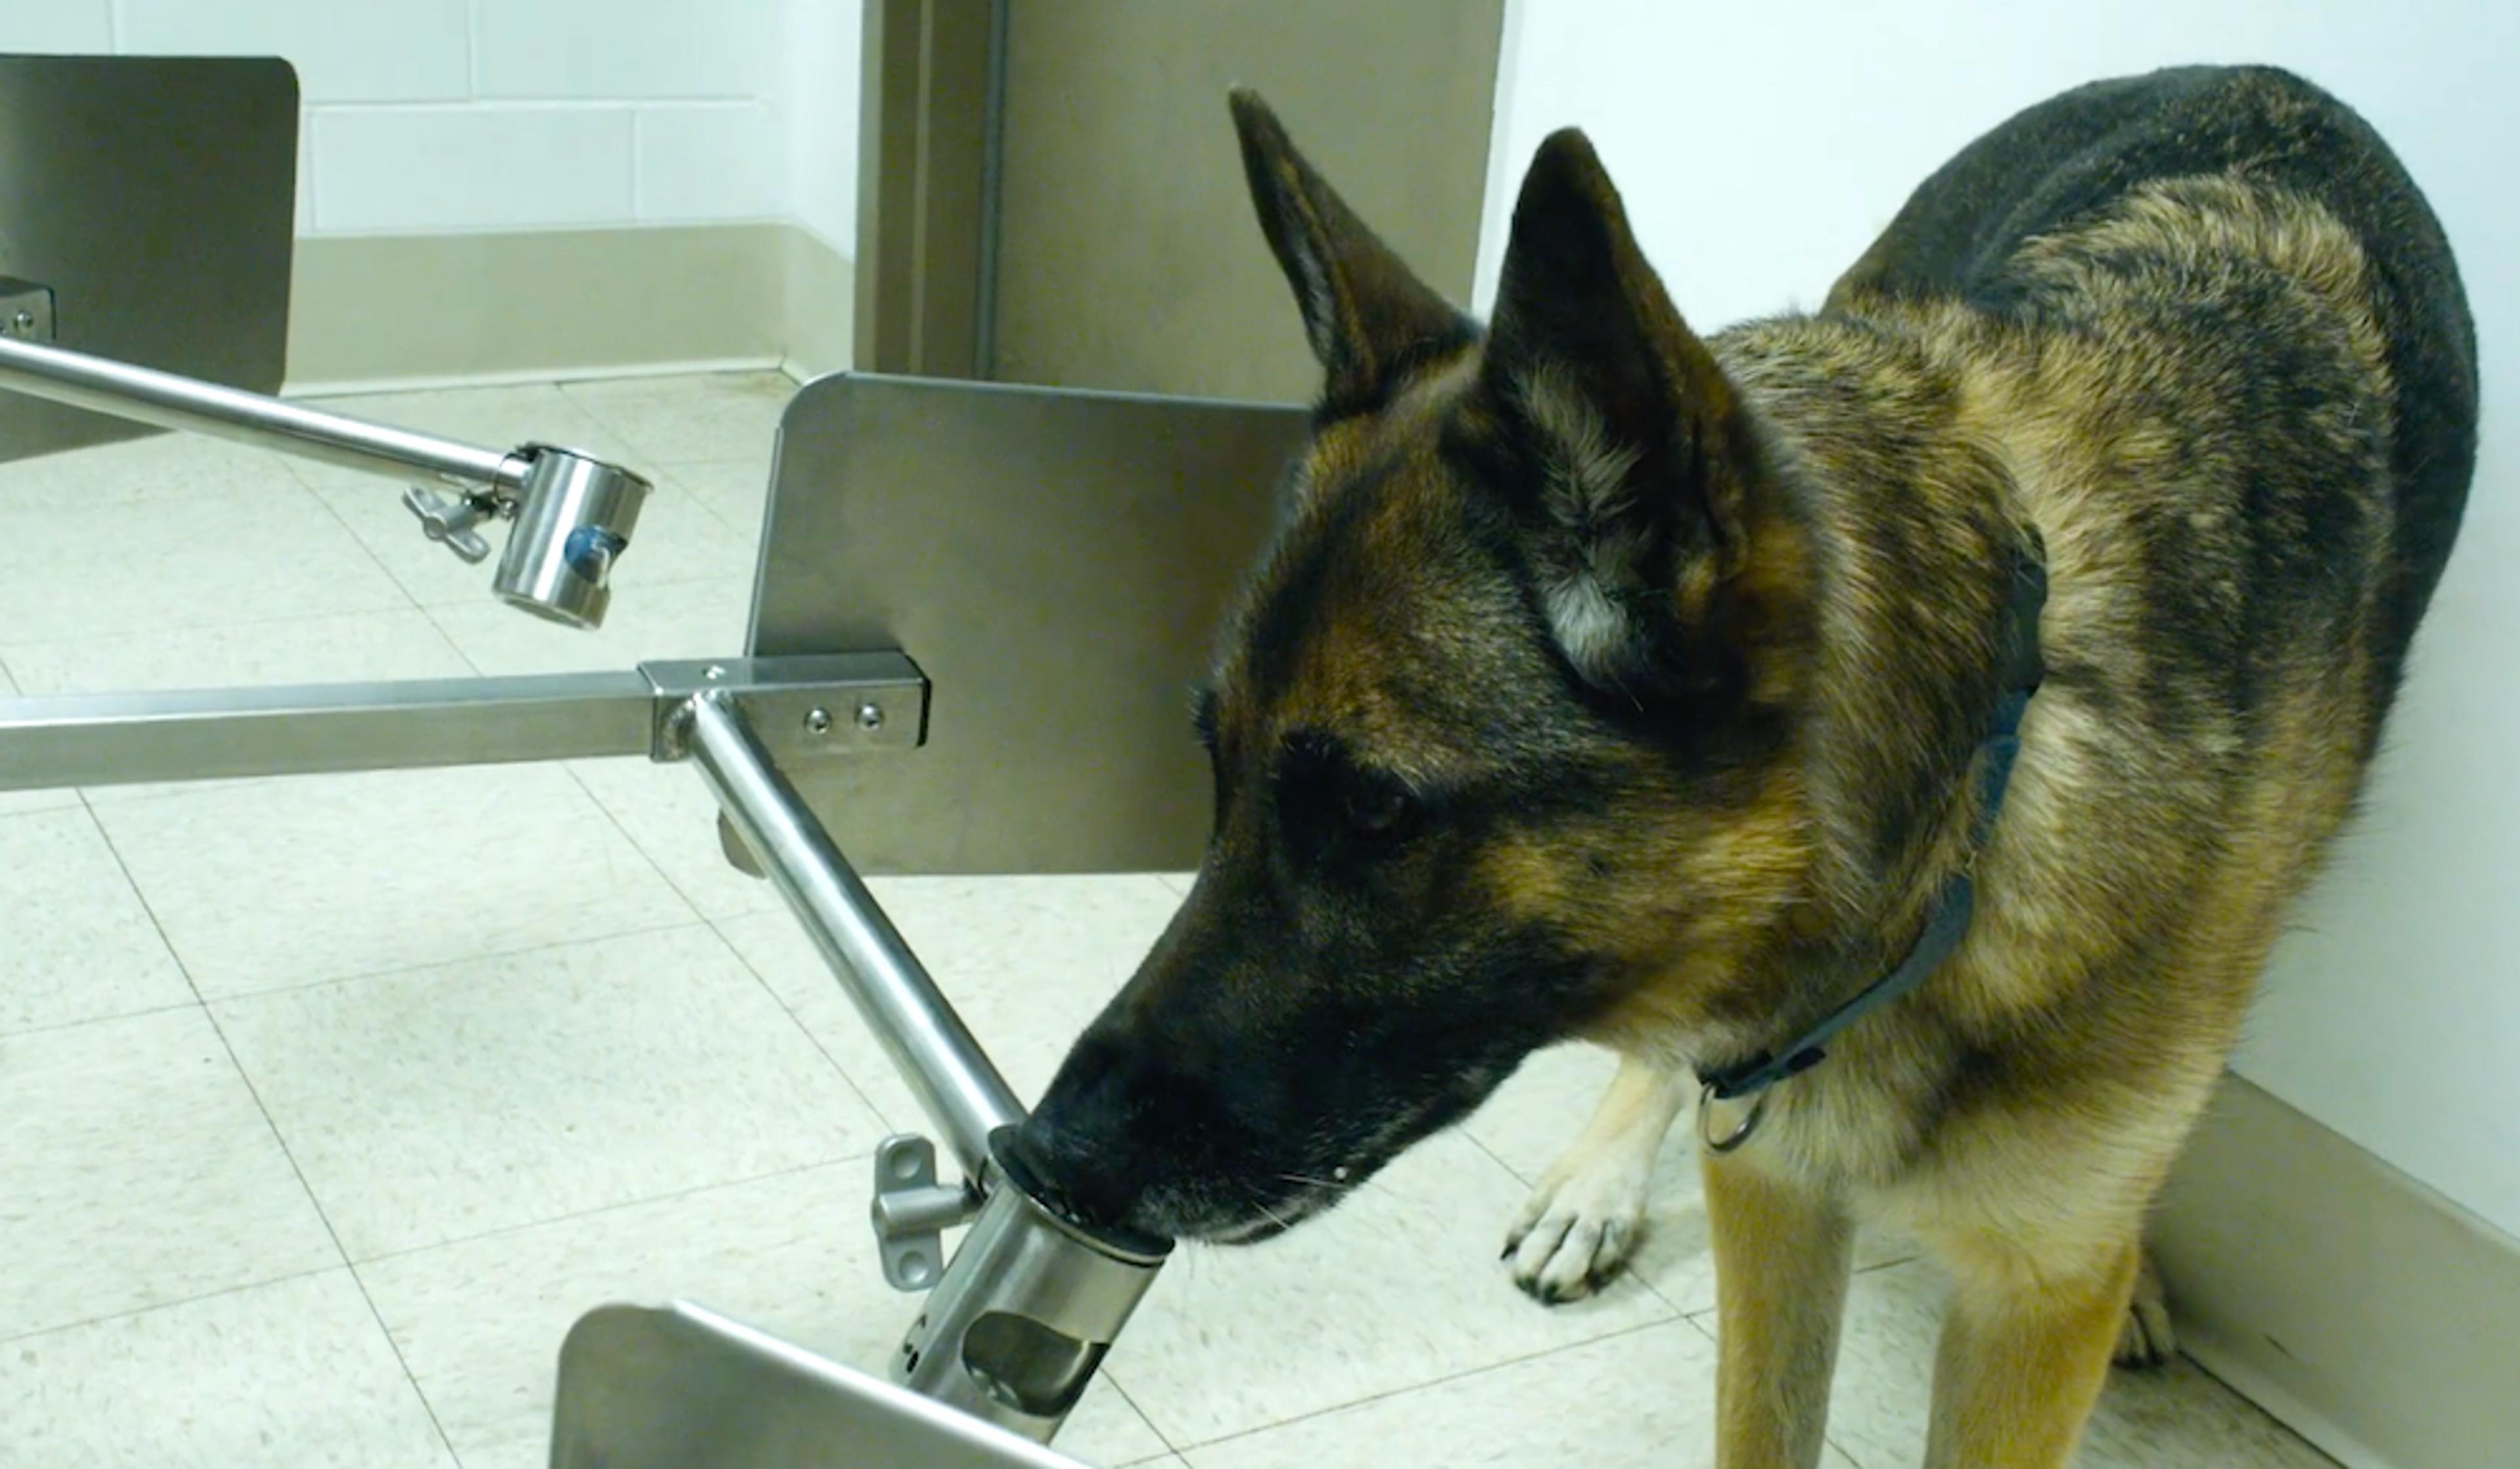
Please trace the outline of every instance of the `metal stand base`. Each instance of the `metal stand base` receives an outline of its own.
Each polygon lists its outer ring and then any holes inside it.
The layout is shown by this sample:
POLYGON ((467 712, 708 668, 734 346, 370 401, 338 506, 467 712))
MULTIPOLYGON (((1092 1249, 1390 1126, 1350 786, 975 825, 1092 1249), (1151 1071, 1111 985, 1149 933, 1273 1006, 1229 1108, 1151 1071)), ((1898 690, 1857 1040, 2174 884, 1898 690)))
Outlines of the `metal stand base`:
MULTIPOLYGON (((1269 520, 1269 480, 1301 417, 1288 410, 849 378, 817 385, 789 412, 751 641, 800 655, 648 664, 624 673, 0 701, 0 790, 630 755, 697 765, 752 864, 778 888, 916 1092, 963 1169, 959 1184, 939 1180, 933 1143, 904 1135, 883 1145, 871 1213, 891 1283, 931 1292, 892 1363, 904 1393, 685 1306, 661 1313, 608 1306, 583 1319, 563 1355, 555 1465, 1063 1465, 1025 1443, 1055 1436, 1170 1253, 1170 1241, 1086 1229, 1060 1218, 999 1143, 1025 1111, 843 857, 818 809, 854 822, 852 839, 928 870, 1103 870, 1188 851, 1204 808, 1179 703, 1232 567, 1269 520), (958 671, 952 743, 900 772, 863 773, 841 757, 927 744, 929 682, 891 642, 930 643, 958 671), (989 810, 989 822, 919 822, 898 803, 907 797, 989 810), (1024 608, 1024 627, 981 624, 970 608, 993 595, 1024 608), (955 536, 921 546, 940 520, 939 484, 957 487, 955 536), (942 1230, 971 1222, 952 1261, 940 1263, 942 1230)), ((68 353, 0 341, 0 385, 237 437, 369 467, 414 467, 478 493, 413 502, 434 537, 485 555, 470 524, 494 512, 518 519, 509 559, 559 556, 510 598, 564 621, 592 622, 644 486, 622 471, 555 450, 500 456, 68 353)))
MULTIPOLYGON (((939 1279, 900 1350, 895 1375, 916 1392, 1044 1444, 1056 1434, 1170 1252, 1171 1241, 1082 1228, 1057 1217, 1002 1145, 1025 1112, 752 730, 744 696, 713 688, 695 694, 670 719, 733 824, 793 911, 965 1165, 970 1196, 987 1196, 970 1234, 939 1279)), ((887 1230, 886 1195, 896 1180, 880 1179, 875 1214, 879 1240, 887 1230)), ((912 1223, 931 1229, 942 1222, 932 1213, 912 1223)))

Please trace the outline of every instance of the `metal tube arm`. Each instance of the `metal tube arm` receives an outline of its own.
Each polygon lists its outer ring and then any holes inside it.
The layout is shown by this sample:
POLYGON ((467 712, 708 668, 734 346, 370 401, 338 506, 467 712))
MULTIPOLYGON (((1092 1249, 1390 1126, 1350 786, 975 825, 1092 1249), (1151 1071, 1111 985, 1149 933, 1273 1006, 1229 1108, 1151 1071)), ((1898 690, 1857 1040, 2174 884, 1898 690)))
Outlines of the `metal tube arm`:
POLYGON ((191 430, 380 475, 403 477, 415 471, 454 485, 517 491, 523 486, 529 463, 524 457, 329 413, 260 394, 0 334, 0 387, 169 429, 191 430))
POLYGON ((651 485, 635 472, 564 449, 535 444, 505 453, 309 408, 272 397, 0 334, 0 387, 167 428, 192 430, 379 475, 403 478, 417 472, 461 488, 454 498, 415 485, 404 498, 426 533, 470 562, 487 559, 491 547, 472 527, 493 516, 516 522, 492 584, 499 598, 530 613, 572 626, 598 627, 609 604, 609 571, 628 544, 651 485))
POLYGON ((989 1161, 991 1133, 1021 1121, 1026 1112, 822 825, 799 799, 728 691, 699 692, 688 705, 688 749, 735 827, 794 913, 970 1177, 977 1178, 989 1161))

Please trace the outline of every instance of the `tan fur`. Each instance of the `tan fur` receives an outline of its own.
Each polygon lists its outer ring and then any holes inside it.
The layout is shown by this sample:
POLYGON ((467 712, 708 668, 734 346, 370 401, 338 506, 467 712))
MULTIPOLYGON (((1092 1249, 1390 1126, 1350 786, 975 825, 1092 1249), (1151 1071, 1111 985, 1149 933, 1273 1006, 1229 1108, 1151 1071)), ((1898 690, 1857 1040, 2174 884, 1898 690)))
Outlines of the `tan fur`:
MULTIPOLYGON (((1710 1211, 1756 1219, 1716 1230, 1718 1280, 1744 1283, 1726 1295, 1727 1373, 1775 1394, 1777 1315, 1809 1308, 1797 1291, 1778 1303, 1750 1279, 1776 1271, 1825 1283, 1836 1237, 1775 1219, 1779 1191, 1823 1187, 1860 1213, 1921 1238, 1955 1274, 1958 1290, 1940 1362, 1931 1464, 2062 1465, 2129 1320, 2141 1218, 2212 1088, 2284 912, 2352 804, 2370 710, 2358 634, 2347 657, 2306 657, 2285 675, 2258 742, 2145 749, 2072 689, 2049 689, 2034 703, 2005 819, 1979 864, 1984 901, 1967 944, 1901 1020, 1847 1039, 1837 1062, 1778 1091, 1759 1146, 1709 1166, 1710 1211), (2177 997, 2156 1024, 2086 1027, 2051 1039, 2030 1093, 1944 1118, 1919 1159, 1899 1031, 1916 1023, 2000 1035, 2092 983, 2177 997), (2166 919, 2177 938, 2150 957, 2122 951, 2130 915, 2166 919), (2247 760, 2237 787, 2201 782, 2191 765, 2220 753, 2247 760), (2206 804, 2228 795, 2228 813, 2209 822, 2206 804)), ((2097 341, 2004 339, 1956 308, 1887 309, 1951 376, 1961 405, 1948 431, 2002 463, 2018 512, 2043 530, 2054 592, 2042 634, 2050 662, 2087 661, 2127 685, 2142 677, 2147 578, 2113 526, 2152 482, 2176 484, 2179 424, 2133 416, 2113 401, 2114 384, 2181 344, 2105 332, 2097 341)), ((2207 179, 2144 194, 2090 233, 2123 246, 2239 252, 2303 281, 2304 306, 2332 320, 2376 398, 2388 389, 2353 240, 2297 200, 2207 179)), ((1742 1403, 1746 1389, 1725 1397, 1726 1464, 1807 1463, 1801 1444, 1771 1448, 1773 1402, 1742 1403)), ((1755 402, 1764 346, 1754 330, 1737 347, 1755 402)), ((1673 991, 1703 993, 1698 978, 1674 971, 1673 991)))

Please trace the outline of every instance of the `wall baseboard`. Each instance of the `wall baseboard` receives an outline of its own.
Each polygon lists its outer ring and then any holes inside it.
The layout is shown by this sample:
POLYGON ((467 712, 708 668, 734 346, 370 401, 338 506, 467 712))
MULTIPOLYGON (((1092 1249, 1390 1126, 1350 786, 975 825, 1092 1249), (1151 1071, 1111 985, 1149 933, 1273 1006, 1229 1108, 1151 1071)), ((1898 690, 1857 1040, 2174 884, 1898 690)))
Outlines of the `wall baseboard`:
POLYGON ((293 394, 375 391, 663 373, 777 368, 798 358, 825 368, 848 363, 853 287, 850 261, 798 226, 784 222, 701 226, 401 236, 313 236, 296 241, 288 351, 288 390, 293 394))
POLYGON ((785 267, 786 370, 800 382, 849 366, 852 361, 855 307, 855 274, 853 263, 810 230, 792 226, 786 232, 785 267))
POLYGON ((2520 1427, 2520 1243, 2247 1081, 2228 1075, 2167 1188, 2152 1236, 2183 1340, 2198 1362, 2352 1469, 2461 1469, 2512 1460, 2520 1427))

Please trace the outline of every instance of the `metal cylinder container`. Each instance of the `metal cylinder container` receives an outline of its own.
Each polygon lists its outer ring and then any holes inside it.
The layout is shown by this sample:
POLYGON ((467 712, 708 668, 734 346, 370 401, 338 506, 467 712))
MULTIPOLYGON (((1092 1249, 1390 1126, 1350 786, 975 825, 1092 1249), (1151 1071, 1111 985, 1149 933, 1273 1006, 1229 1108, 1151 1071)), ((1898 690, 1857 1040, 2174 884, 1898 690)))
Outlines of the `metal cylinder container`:
POLYGON ((991 1195, 895 1357, 893 1377, 914 1392, 1028 1438, 1048 1444, 1074 1406, 1171 1251, 1172 1241, 1126 1231, 1085 1227, 1066 1220, 1043 1201, 1043 1190, 1005 1145, 1014 1130, 1007 1127, 994 1137, 991 1195))
POLYGON ((627 547, 651 485, 630 471, 573 452, 542 444, 526 448, 527 463, 514 523, 494 579, 494 592, 511 605, 553 621, 585 629, 600 625, 609 601, 608 575, 615 559, 627 547))

